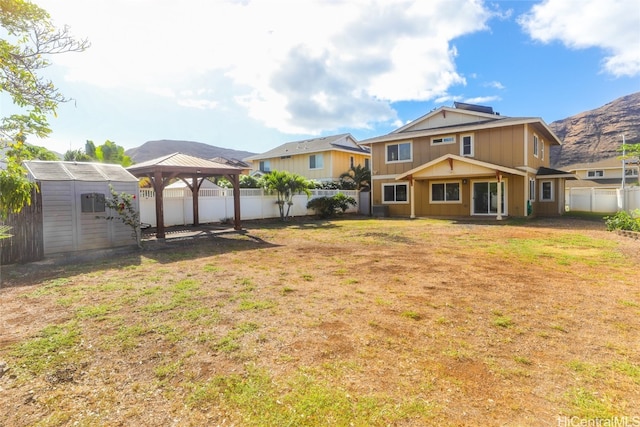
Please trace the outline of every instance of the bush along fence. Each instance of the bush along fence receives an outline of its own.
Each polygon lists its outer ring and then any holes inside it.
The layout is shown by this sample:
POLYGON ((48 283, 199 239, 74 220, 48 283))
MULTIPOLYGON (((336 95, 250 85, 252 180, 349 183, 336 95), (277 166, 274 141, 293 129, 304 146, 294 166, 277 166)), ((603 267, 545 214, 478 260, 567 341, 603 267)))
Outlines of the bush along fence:
MULTIPOLYGON (((215 189, 201 188, 198 194, 199 212, 199 223, 209 223, 224 222, 234 216, 233 189, 215 189)), ((276 195, 267 194, 264 189, 240 189, 241 220, 280 218, 276 195)), ((189 225, 193 223, 193 208, 191 191, 187 188, 165 189, 163 193, 163 204, 165 226, 189 225)), ((332 197, 339 193, 358 200, 358 190, 311 190, 310 198, 306 194, 294 195, 289 215, 294 217, 316 215, 316 210, 307 206, 308 201, 321 197, 332 197)), ((140 219, 143 224, 148 224, 152 227, 156 227, 155 206, 155 191, 147 189, 140 189, 140 219)), ((345 213, 359 213, 358 204, 348 206, 345 213)))

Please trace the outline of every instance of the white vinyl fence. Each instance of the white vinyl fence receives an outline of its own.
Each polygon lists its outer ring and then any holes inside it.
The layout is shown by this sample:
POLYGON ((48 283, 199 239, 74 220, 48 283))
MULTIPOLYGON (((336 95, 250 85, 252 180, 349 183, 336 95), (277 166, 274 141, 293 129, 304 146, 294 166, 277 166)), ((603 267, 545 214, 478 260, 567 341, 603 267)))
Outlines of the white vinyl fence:
POLYGON ((566 211, 572 211, 602 213, 615 213, 622 210, 631 211, 636 209, 640 209, 640 187, 633 186, 623 189, 581 188, 568 188, 565 193, 566 211))
MULTIPOLYGON (((201 188, 198 195, 199 209, 199 223, 209 223, 220 222, 234 217, 234 206, 233 189, 211 189, 201 188)), ((165 189, 163 193, 164 226, 187 225, 193 223, 193 205, 191 189, 185 188, 183 189, 165 189)), ((240 189, 240 204, 241 220, 276 218, 280 216, 275 195, 266 195, 263 189, 240 189)), ((330 196, 341 193, 354 198, 358 202, 358 190, 311 190, 312 197, 308 198, 305 194, 294 196, 290 212, 290 216, 299 216, 314 215, 315 211, 306 209, 307 202, 315 197, 330 196)), ((140 208, 141 222, 156 227, 155 198, 155 191, 147 189, 140 189, 140 208)), ((347 213, 358 213, 358 205, 348 208, 347 213)))

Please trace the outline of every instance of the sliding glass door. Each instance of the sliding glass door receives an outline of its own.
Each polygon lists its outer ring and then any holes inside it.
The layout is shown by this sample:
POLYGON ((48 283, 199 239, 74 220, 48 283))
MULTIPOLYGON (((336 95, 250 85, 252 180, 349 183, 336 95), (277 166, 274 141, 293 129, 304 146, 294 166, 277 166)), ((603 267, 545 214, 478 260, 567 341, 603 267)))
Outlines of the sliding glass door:
MULTIPOLYGON (((473 182, 473 206, 472 211, 474 215, 483 215, 497 214, 498 202, 498 183, 494 181, 495 182, 473 182)), ((505 201, 506 189, 505 182, 501 181, 499 184, 501 185, 501 215, 507 215, 505 201)))

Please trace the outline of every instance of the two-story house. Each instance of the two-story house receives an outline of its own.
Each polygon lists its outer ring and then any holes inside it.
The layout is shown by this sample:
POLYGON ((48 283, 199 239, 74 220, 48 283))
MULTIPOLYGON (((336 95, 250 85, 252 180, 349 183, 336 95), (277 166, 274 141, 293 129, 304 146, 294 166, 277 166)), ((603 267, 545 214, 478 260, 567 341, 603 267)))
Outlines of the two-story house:
POLYGON ((369 148, 362 146, 349 134, 336 135, 285 143, 269 151, 243 159, 252 163, 252 175, 266 173, 275 170, 292 172, 313 181, 324 182, 337 181, 342 174, 348 171, 351 167, 360 166, 370 169, 371 154, 369 148))
POLYGON ((374 208, 382 206, 385 213, 391 216, 492 216, 500 219, 505 216, 524 217, 531 215, 561 215, 564 211, 564 197, 565 179, 573 177, 570 173, 549 168, 549 146, 562 144, 559 139, 540 117, 506 117, 493 112, 493 108, 455 102, 455 108, 441 107, 386 135, 362 141, 363 145, 371 146, 372 153, 372 201, 374 208))
POLYGON ((638 185, 639 166, 637 159, 626 159, 624 163, 620 157, 614 157, 594 162, 578 163, 566 166, 562 168, 571 173, 575 174, 578 180, 567 182, 567 188, 587 187, 616 189, 622 187, 623 181, 623 175, 625 185, 638 185))

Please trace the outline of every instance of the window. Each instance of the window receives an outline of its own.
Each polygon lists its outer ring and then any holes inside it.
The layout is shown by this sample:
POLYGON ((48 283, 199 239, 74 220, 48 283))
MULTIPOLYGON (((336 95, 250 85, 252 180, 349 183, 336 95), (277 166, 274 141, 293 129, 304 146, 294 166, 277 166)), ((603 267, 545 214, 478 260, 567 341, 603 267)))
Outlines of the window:
POLYGON ((105 195, 100 193, 85 193, 81 195, 81 212, 86 213, 105 212, 105 195))
POLYGON ((270 161, 268 160, 264 161, 260 161, 260 165, 259 167, 261 172, 270 172, 271 170, 270 165, 270 161))
POLYGON ((411 142, 404 142, 406 143, 390 144, 386 145, 386 162, 393 162, 412 161, 412 146, 411 142))
POLYGON ((460 202, 460 182, 453 182, 451 183, 431 183, 431 202, 441 203, 452 202, 460 202))
POLYGON ((625 169, 625 176, 628 177, 637 177, 638 175, 638 169, 636 168, 629 168, 625 169))
POLYGON ((309 168, 312 169, 322 169, 323 167, 323 155, 321 154, 317 154, 315 155, 310 155, 309 158, 309 168))
POLYGON ((534 179, 530 179, 529 182, 529 200, 531 201, 535 201, 535 181, 534 179))
POLYGON ((535 157, 538 157, 539 151, 539 141, 538 136, 534 134, 533 137, 533 153, 535 157))
POLYGON ((352 156, 351 155, 349 160, 350 164, 350 168, 353 168, 355 164, 354 163, 354 157, 352 156))
POLYGON ((544 160, 545 146, 544 140, 541 140, 540 143, 540 157, 543 161, 544 160))
POLYGON ((553 189, 552 182, 550 181, 543 181, 541 184, 541 200, 544 201, 553 201, 554 197, 553 196, 553 189))
POLYGON ((365 169, 370 170, 370 160, 369 158, 365 158, 364 163, 364 165, 365 169))
POLYGON ((472 135, 463 135, 462 137, 461 148, 461 155, 464 156, 474 156, 473 137, 472 135))
POLYGON ((281 156, 280 159, 287 159, 291 158, 291 155, 284 155, 286 156, 281 156))
POLYGON ((590 170, 588 171, 587 172, 587 177, 592 178, 599 177, 603 177, 604 175, 604 171, 602 170, 590 170))
POLYGON ((383 203, 406 203, 408 200, 408 184, 383 184, 383 203))
POLYGON ((432 137, 431 143, 432 145, 445 144, 451 144, 455 143, 455 136, 449 136, 433 138, 432 137))

